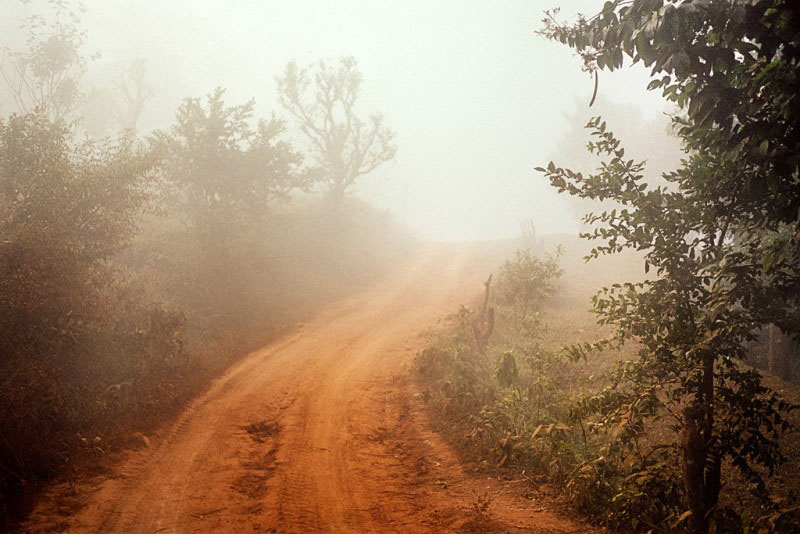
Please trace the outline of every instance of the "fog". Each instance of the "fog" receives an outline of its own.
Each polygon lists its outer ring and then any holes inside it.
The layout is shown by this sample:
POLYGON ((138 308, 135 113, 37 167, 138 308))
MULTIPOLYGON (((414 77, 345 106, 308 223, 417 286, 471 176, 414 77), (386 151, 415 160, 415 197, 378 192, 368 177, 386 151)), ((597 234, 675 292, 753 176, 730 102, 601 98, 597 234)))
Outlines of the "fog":
MULTIPOLYGON (((665 104, 659 94, 646 91, 647 73, 640 65, 601 75, 598 102, 588 110, 593 84, 569 49, 536 35, 544 10, 556 6, 551 0, 490 2, 470 1, 405 2, 329 1, 183 1, 175 2, 86 0, 83 24, 88 34, 84 52, 92 54, 84 80, 88 89, 110 88, 112 78, 135 59, 146 58, 146 79, 156 95, 147 102, 139 126, 139 134, 170 126, 179 103, 188 96, 199 97, 223 86, 229 105, 256 99, 256 116, 285 115, 277 103, 275 78, 290 60, 306 66, 324 58, 355 57, 365 80, 359 106, 364 114, 380 110, 397 136, 398 151, 395 160, 359 180, 355 194, 391 214, 425 239, 450 241, 501 238, 518 235, 521 220, 532 220, 539 234, 577 231, 579 214, 564 196, 559 197, 533 168, 555 158, 582 157, 582 137, 572 117, 603 114, 622 139, 636 137, 637 146, 677 146, 666 138, 665 104), (643 128, 642 121, 659 120, 659 126, 643 128), (640 142, 645 131, 651 142, 640 142)), ((21 18, 43 9, 44 2, 3 1, 2 34, 6 45, 12 46, 24 37, 18 29, 21 18)), ((579 12, 594 13, 603 1, 570 1, 560 13, 567 20, 579 12)), ((303 148, 304 138, 295 134, 296 145, 303 148)), ((653 154, 633 152, 636 157, 650 158, 653 154)))
POLYGON ((0 533, 7 532, 388 532, 402 529, 450 532, 794 532, 800 519, 797 435, 800 317, 800 201, 798 81, 800 8, 788 1, 615 0, 0 0, 0 533))

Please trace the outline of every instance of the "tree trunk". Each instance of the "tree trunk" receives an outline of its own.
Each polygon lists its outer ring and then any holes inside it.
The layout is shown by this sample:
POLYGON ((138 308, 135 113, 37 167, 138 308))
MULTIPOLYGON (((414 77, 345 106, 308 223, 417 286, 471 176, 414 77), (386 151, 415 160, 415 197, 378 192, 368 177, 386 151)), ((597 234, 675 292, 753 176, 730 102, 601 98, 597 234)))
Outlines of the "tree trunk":
POLYGON ((682 461, 683 467, 683 476, 688 508, 691 514, 688 521, 692 532, 699 534, 706 534, 708 530, 704 500, 704 469, 706 453, 701 431, 702 423, 702 414, 698 406, 690 406, 683 411, 684 425, 680 436, 683 455, 682 461))
POLYGON ((792 379, 791 358, 791 342, 789 336, 785 335, 775 324, 770 324, 767 328, 768 350, 768 362, 769 372, 788 382, 792 379))
POLYGON ((703 377, 695 402, 683 410, 684 426, 680 436, 683 455, 683 475, 688 507, 691 514, 688 520, 691 531, 695 534, 708 534, 711 517, 718 501, 720 485, 721 461, 713 446, 714 411, 713 407, 714 395, 714 368, 715 358, 713 353, 709 352, 703 356, 703 377))

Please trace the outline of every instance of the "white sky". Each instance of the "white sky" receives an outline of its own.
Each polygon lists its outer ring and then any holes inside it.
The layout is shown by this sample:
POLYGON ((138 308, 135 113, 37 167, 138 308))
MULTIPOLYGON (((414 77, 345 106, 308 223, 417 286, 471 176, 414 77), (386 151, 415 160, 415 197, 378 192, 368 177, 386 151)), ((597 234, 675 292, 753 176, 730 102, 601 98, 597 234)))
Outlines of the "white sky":
MULTIPOLYGON (((167 126, 183 96, 202 96, 217 86, 226 87, 231 105, 255 97, 260 115, 283 114, 275 103, 275 77, 291 59, 306 64, 318 59, 354 55, 364 76, 363 112, 382 111, 397 134, 398 152, 396 160, 364 178, 357 194, 379 206, 390 210, 424 237, 440 240, 469 240, 516 236, 520 219, 533 219, 539 233, 574 232, 578 226, 566 204, 532 168, 548 162, 567 126, 563 118, 578 102, 589 103, 593 83, 580 69, 580 62, 567 47, 551 43, 536 35, 544 10, 561 4, 563 18, 580 11, 590 14, 602 8, 603 0, 405 0, 401 1, 353 0, 85 0, 90 51, 99 51, 102 57, 89 66, 95 80, 107 76, 116 66, 144 56, 159 100, 152 103, 147 126, 167 126)), ((645 91, 647 72, 627 67, 617 74, 602 73, 599 92, 612 101, 636 103, 648 117, 667 108, 658 94, 645 91)), ((18 0, 0 0, 10 14, 20 12, 18 0)), ((7 30, 13 17, 5 17, 0 29, 7 30)))

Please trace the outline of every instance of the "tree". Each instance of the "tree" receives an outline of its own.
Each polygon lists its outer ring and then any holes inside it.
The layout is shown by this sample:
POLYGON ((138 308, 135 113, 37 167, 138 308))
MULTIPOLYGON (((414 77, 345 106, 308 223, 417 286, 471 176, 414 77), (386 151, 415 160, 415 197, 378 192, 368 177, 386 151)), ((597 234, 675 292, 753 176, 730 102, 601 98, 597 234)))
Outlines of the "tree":
MULTIPOLYGON (((635 159, 647 158, 646 179, 647 183, 653 185, 661 183, 661 174, 673 169, 679 164, 682 153, 680 141, 671 130, 671 121, 667 115, 661 115, 647 120, 639 109, 632 103, 614 103, 600 93, 596 97, 592 107, 587 107, 584 100, 576 100, 574 109, 564 117, 568 128, 549 158, 555 161, 569 161, 571 168, 585 173, 591 170, 598 162, 598 158, 593 158, 587 150, 584 126, 595 115, 603 115, 611 129, 626 139, 626 152, 635 159)), ((618 206, 609 201, 599 202, 571 196, 568 203, 578 218, 588 211, 610 210, 618 206)))
POLYGON ((0 254, 0 304, 6 311, 0 320, 0 346, 5 357, 45 357, 82 351, 85 334, 104 321, 108 290, 114 284, 114 270, 109 260, 133 238, 138 218, 148 201, 147 189, 154 177, 155 159, 127 138, 117 145, 82 144, 74 146, 70 131, 40 115, 13 115, 0 123, 0 254))
POLYGON ((792 343, 789 337, 781 333, 775 325, 768 325, 766 332, 767 364, 769 372, 787 381, 792 380, 792 370, 791 366, 792 350, 792 343))
POLYGON ((276 77, 280 103, 296 120, 302 133, 309 139, 314 160, 317 164, 321 180, 327 184, 333 202, 339 204, 360 177, 369 173, 396 156, 395 133, 384 125, 383 115, 375 113, 366 122, 357 115, 356 104, 361 92, 362 78, 354 58, 346 57, 339 60, 335 67, 321 60, 312 75, 308 68, 300 69, 293 61, 287 64, 282 77, 276 77))
POLYGON ((677 104, 686 116, 677 118, 680 134, 687 148, 698 152, 713 148, 719 159, 735 162, 734 171, 721 177, 720 190, 737 191, 736 204, 747 208, 756 218, 755 223, 766 222, 770 225, 795 222, 800 200, 795 184, 800 163, 800 114, 796 102, 800 29, 800 8, 783 0, 715 2, 704 0, 685 2, 657 0, 607 1, 602 11, 589 20, 581 17, 574 26, 559 25, 549 14, 543 33, 576 49, 583 59, 585 68, 593 72, 621 67, 625 56, 650 68, 653 79, 648 86, 650 90, 661 88, 665 98, 677 104), (766 213, 758 213, 765 203, 774 207, 766 213))
MULTIPOLYGON (((644 164, 624 159, 625 151, 599 118, 588 125, 596 139, 589 149, 606 157, 596 174, 586 175, 551 165, 540 169, 558 190, 591 199, 612 198, 624 208, 586 216, 586 222, 599 226, 585 237, 606 241, 592 251, 591 257, 631 248, 645 251, 645 270, 654 269, 658 277, 638 284, 625 284, 604 290, 593 302, 602 322, 616 325, 616 343, 636 338, 644 348, 605 397, 616 399, 617 415, 606 420, 641 431, 647 419, 667 414, 673 418, 681 439, 672 445, 681 462, 687 521, 692 532, 706 534, 719 514, 718 506, 723 467, 728 460, 765 496, 764 473, 769 474, 784 459, 776 441, 779 432, 789 427, 782 414, 790 407, 762 384, 760 374, 741 365, 748 345, 759 329, 773 322, 786 332, 798 332, 798 297, 800 289, 800 142, 796 93, 800 52, 800 6, 781 0, 714 2, 709 1, 617 0, 606 2, 601 12, 589 19, 581 17, 573 26, 560 24, 549 12, 543 33, 576 49, 590 72, 621 67, 626 56, 651 68, 650 89, 659 89, 683 111, 674 119, 689 155, 675 172, 664 175, 669 187, 648 187, 642 180, 644 164)), ((777 512, 774 526, 787 519, 777 512)), ((587 346, 573 350, 579 356, 587 346)))
POLYGON ((165 186, 175 213, 185 224, 195 246, 188 254, 198 254, 194 259, 181 258, 186 266, 183 284, 186 290, 186 297, 202 308, 216 308, 223 317, 234 320, 241 313, 253 313, 247 307, 257 296, 252 284, 264 278, 262 270, 268 266, 261 261, 266 247, 265 223, 275 202, 286 200, 293 189, 305 187, 306 173, 301 169, 302 157, 283 137, 284 123, 274 118, 252 125, 254 101, 230 106, 224 102, 224 90, 218 89, 203 102, 198 98, 187 98, 179 108, 171 132, 156 134, 166 151, 165 186))
POLYGON ((155 94, 153 88, 147 82, 146 59, 137 59, 118 70, 112 78, 113 87, 90 87, 84 96, 80 110, 80 127, 92 138, 102 138, 114 133, 122 132, 137 133, 140 119, 147 103, 155 94))
POLYGON ((207 96, 205 106, 199 98, 187 98, 177 111, 176 121, 169 135, 159 134, 167 147, 170 158, 167 177, 176 192, 178 205, 194 232, 209 245, 224 241, 224 233, 233 234, 245 227, 254 226, 268 215, 271 204, 278 200, 287 198, 292 189, 304 186, 304 175, 300 172, 301 156, 281 137, 285 129, 283 122, 277 119, 259 121, 255 129, 251 126, 254 104, 253 100, 240 105, 227 106, 223 100, 224 90, 219 88, 207 96))
POLYGON ((86 71, 86 61, 80 50, 85 41, 85 33, 81 26, 81 16, 85 11, 82 5, 73 6, 66 0, 55 0, 50 3, 53 9, 52 19, 38 13, 25 19, 23 27, 27 34, 25 51, 10 51, 6 48, 0 61, 0 77, 8 89, 20 113, 44 112, 51 121, 62 120, 78 107, 82 97, 80 81, 86 71))
POLYGON ((114 79, 114 84, 122 101, 119 112, 118 120, 122 128, 135 132, 146 102, 154 96, 154 90, 146 81, 146 59, 138 59, 131 62, 129 66, 114 79))
MULTIPOLYGON (((592 250, 590 258, 631 249, 645 252, 645 270, 654 269, 656 278, 604 288, 592 301, 601 323, 616 326, 615 338, 598 346, 611 349, 634 339, 643 347, 636 361, 625 363, 609 388, 594 402, 605 415, 605 427, 631 432, 615 452, 630 454, 640 445, 637 439, 655 419, 671 419, 679 437, 678 442, 652 444, 638 476, 661 476, 660 466, 676 463, 682 464, 684 492, 693 532, 705 532, 717 509, 723 464, 729 460, 760 491, 766 493, 761 467, 770 472, 784 459, 777 446, 778 432, 789 427, 782 414, 789 406, 761 384, 760 374, 741 366, 762 310, 768 306, 775 290, 764 276, 753 277, 747 286, 735 282, 722 257, 737 258, 743 253, 736 242, 727 240, 722 229, 730 220, 716 218, 712 210, 704 210, 709 201, 695 190, 702 182, 715 180, 714 169, 702 176, 700 168, 682 169, 666 176, 668 187, 648 188, 642 173, 645 164, 625 159, 620 143, 598 118, 588 124, 597 140, 590 145, 593 152, 608 157, 597 173, 586 176, 551 164, 544 172, 557 189, 592 199, 612 198, 623 206, 619 210, 587 215, 585 221, 597 228, 583 237, 606 241, 592 250)), ((578 357, 593 346, 572 349, 578 357)), ((713 161, 706 159, 707 169, 713 169, 713 161)))

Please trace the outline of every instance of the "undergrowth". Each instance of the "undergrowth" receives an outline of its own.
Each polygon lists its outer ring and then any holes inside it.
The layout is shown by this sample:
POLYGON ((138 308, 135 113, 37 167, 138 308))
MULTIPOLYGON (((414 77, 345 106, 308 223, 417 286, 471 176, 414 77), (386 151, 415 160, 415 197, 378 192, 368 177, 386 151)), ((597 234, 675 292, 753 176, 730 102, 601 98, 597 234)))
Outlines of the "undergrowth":
MULTIPOLYGON (((562 495, 564 501, 593 522, 614 532, 647 533, 683 532, 687 528, 680 461, 669 414, 657 409, 656 397, 666 393, 653 388, 637 388, 632 353, 603 355, 608 360, 601 365, 574 360, 566 349, 548 347, 542 339, 551 338, 543 316, 560 289, 558 255, 538 259, 530 250, 523 250, 499 268, 496 287, 489 298, 496 320, 490 341, 484 346, 476 341, 476 323, 481 323, 481 306, 463 307, 449 318, 446 326, 418 356, 417 369, 426 401, 436 425, 450 438, 467 459, 489 470, 505 469, 523 471, 535 480, 549 484, 562 495)), ((728 480, 731 487, 716 514, 717 533, 793 532, 795 509, 780 504, 791 500, 765 503, 742 496, 750 489, 728 480)), ((560 343, 568 344, 577 340, 563 338, 560 343)))
MULTIPOLYGON (((333 232, 323 216, 311 218, 321 209, 316 205, 284 212, 279 222, 288 225, 297 218, 304 224, 294 224, 292 256, 255 262, 252 254, 236 268, 253 273, 244 293, 223 283, 230 300, 238 299, 238 305, 229 312, 219 300, 200 299, 192 277, 197 270, 180 237, 171 240, 171 249, 157 250, 159 261, 152 267, 137 258, 155 256, 157 239, 150 237, 124 259, 132 276, 108 291, 101 323, 55 353, 29 353, 3 360, 0 388, 0 531, 14 530, 34 506, 41 492, 52 483, 77 481, 109 473, 119 451, 141 445, 207 387, 211 379, 225 370, 232 362, 283 333, 329 301, 370 281, 399 260, 408 245, 398 242, 394 253, 373 253, 378 243, 392 238, 392 222, 369 206, 352 200, 348 220, 353 228, 327 240, 323 248, 315 245, 321 234, 333 232), (164 272, 164 264, 187 266, 174 272, 164 272), (374 235, 364 237, 364 226, 369 226, 374 235), (253 294, 262 299, 254 306, 253 294), (371 257, 367 265, 359 258, 371 257)), ((272 247, 287 251, 288 245, 278 242, 272 247)))

